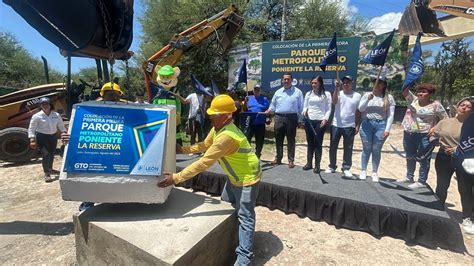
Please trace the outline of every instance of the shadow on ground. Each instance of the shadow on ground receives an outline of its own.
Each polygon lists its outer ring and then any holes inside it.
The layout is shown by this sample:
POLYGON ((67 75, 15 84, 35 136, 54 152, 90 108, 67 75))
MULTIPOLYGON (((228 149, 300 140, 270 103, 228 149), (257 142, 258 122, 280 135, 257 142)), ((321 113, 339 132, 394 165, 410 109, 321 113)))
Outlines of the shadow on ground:
POLYGON ((14 221, 10 222, 0 222, 0 235, 8 235, 27 234, 44 235, 61 236, 68 235, 73 233, 73 222, 43 222, 21 221, 14 221))
POLYGON ((272 258, 277 256, 283 249, 283 242, 275 235, 270 230, 269 232, 257 231, 255 232, 254 247, 254 254, 255 256, 252 262, 253 265, 263 265, 272 259, 272 258))

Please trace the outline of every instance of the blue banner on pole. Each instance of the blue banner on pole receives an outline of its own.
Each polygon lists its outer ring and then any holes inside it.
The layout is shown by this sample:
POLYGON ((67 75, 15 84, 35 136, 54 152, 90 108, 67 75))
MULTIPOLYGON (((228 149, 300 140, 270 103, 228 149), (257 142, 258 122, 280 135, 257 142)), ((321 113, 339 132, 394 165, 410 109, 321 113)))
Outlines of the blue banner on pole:
POLYGON ((337 51, 337 42, 336 31, 335 33, 334 31, 333 36, 326 51, 321 64, 319 65, 323 72, 325 72, 327 64, 338 64, 337 51))
POLYGON ((243 83, 247 84, 247 70, 246 59, 244 59, 242 63, 242 64, 238 70, 238 74, 236 76, 235 84, 243 83))
POLYGON ((167 123, 169 116, 166 110, 154 110, 145 106, 134 108, 128 108, 112 107, 106 103, 102 106, 86 104, 75 105, 73 120, 64 169, 70 173, 92 173, 134 175, 161 175, 166 137, 167 137, 167 123))
POLYGON ((419 33, 417 37, 410 62, 410 64, 406 77, 402 87, 402 90, 407 87, 411 87, 422 75, 424 72, 424 65, 420 40, 421 38, 421 33, 419 33))
MULTIPOLYGON (((456 157, 467 158, 474 158, 474 113, 471 113, 467 120, 465 120, 461 129, 460 140, 460 141, 457 147, 455 155, 456 157)), ((472 97, 471 100, 473 100, 472 97)))
POLYGON ((211 96, 212 98, 213 94, 211 92, 207 91, 203 84, 199 81, 197 79, 192 73, 191 76, 191 80, 192 84, 195 89, 195 91, 197 94, 201 94, 209 96, 211 96))
POLYGON ((244 131, 248 129, 249 127, 253 125, 258 115, 259 116, 265 116, 264 114, 260 114, 255 112, 242 112, 238 115, 240 115, 240 120, 239 118, 240 124, 240 129, 244 131))
POLYGON ((381 66, 385 64, 385 61, 395 32, 395 28, 391 33, 383 42, 378 45, 365 56, 362 61, 368 64, 377 65, 381 66))

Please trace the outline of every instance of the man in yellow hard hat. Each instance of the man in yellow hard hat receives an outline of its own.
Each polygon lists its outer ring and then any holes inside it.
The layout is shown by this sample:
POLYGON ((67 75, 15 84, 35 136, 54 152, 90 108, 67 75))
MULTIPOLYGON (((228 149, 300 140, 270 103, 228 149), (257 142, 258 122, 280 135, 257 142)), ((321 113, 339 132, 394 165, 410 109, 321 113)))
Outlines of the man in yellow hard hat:
POLYGON ((111 101, 116 102, 121 101, 121 97, 123 96, 123 93, 120 87, 117 83, 108 82, 103 85, 100 91, 100 94, 101 98, 98 98, 97 101, 111 101))
MULTIPOLYGON (((117 83, 113 82, 106 82, 102 87, 100 91, 100 96, 102 97, 97 98, 96 101, 102 101, 121 102, 127 102, 127 101, 120 98, 124 95, 120 87, 117 83)), ((82 202, 79 207, 79 211, 83 211, 89 208, 94 206, 96 204, 93 202, 82 202)), ((67 138, 69 139, 69 135, 67 138)))
POLYGON ((218 161, 228 178, 221 196, 223 200, 231 203, 236 209, 238 213, 239 225, 239 245, 236 250, 237 258, 236 265, 249 265, 253 256, 253 247, 255 224, 256 218, 254 209, 258 191, 258 187, 262 174, 259 160, 253 151, 246 137, 235 125, 232 121, 232 113, 237 110, 233 99, 227 95, 219 95, 212 100, 210 107, 206 111, 210 115, 213 127, 204 141, 188 147, 177 146, 177 153, 184 153, 184 154, 205 152, 203 156, 197 161, 188 166, 180 172, 175 174, 169 173, 164 173, 164 179, 158 183, 158 187, 166 187, 183 182, 206 170, 218 161))

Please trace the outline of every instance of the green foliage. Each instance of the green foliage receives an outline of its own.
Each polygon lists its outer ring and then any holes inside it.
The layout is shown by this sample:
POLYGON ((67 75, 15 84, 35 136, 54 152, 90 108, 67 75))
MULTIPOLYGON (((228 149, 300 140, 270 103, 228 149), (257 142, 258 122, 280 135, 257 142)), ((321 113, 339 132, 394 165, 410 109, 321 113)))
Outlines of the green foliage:
MULTIPOLYGON (((143 0, 143 15, 140 20, 142 24, 142 37, 138 62, 142 62, 155 53, 170 41, 172 36, 223 10, 233 3, 239 8, 239 13, 245 18, 245 24, 233 42, 233 47, 246 46, 254 42, 260 42, 280 40, 282 33, 281 20, 283 12, 283 0, 228 1, 224 0, 200 0, 196 1, 186 0, 143 0)), ((287 20, 286 40, 330 37, 335 30, 339 36, 347 36, 367 31, 367 21, 358 15, 354 17, 346 12, 335 2, 319 0, 293 0, 287 2, 286 16, 287 20)), ((186 52, 177 64, 181 71, 180 80, 178 84, 178 90, 182 95, 186 95, 193 91, 190 80, 190 73, 195 74, 198 79, 206 85, 210 84, 212 78, 221 89, 227 85, 227 75, 228 57, 219 55, 215 51, 217 50, 214 37, 210 37, 201 44, 186 52)), ((257 67, 258 62, 249 62, 249 67, 257 67)))
MULTIPOLYGON (((141 51, 144 58, 148 58, 168 43, 174 34, 181 32, 205 19, 215 15, 229 6, 234 1, 182 1, 163 0, 159 1, 144 1, 144 14, 141 20, 143 27, 143 37, 141 45, 141 51)), ((197 46, 186 52, 177 65, 181 70, 180 80, 178 84, 178 90, 182 95, 186 95, 193 91, 190 80, 190 74, 193 73, 202 82, 209 85, 211 78, 217 82, 218 86, 223 87, 227 80, 227 75, 226 71, 227 65, 226 58, 216 54, 217 48, 214 36, 210 37, 197 46)), ((245 1, 240 1, 242 5, 245 1)), ((222 38, 222 31, 220 35, 222 38)))
POLYGON ((472 83, 473 74, 472 74, 474 62, 472 56, 472 51, 469 50, 469 43, 464 41, 461 38, 447 42, 443 42, 441 49, 436 56, 433 67, 430 70, 434 71, 433 80, 439 85, 438 88, 437 95, 445 105, 449 105, 453 104, 458 100, 466 96, 473 95, 472 83))
POLYGON ((140 66, 138 66, 136 60, 130 60, 129 62, 128 71, 126 64, 122 61, 118 66, 118 68, 123 75, 120 78, 120 84, 124 93, 124 98, 131 101, 135 101, 137 92, 142 91, 145 95, 145 99, 147 99, 147 95, 144 80, 144 74, 140 66))
POLYGON ((335 30, 338 36, 349 36, 348 26, 349 24, 348 17, 340 7, 333 2, 322 0, 313 0, 311 1, 302 1, 303 6, 299 5, 292 8, 291 13, 292 15, 289 20, 288 34, 287 35, 288 39, 302 39, 325 38, 330 38, 335 30))
POLYGON ((474 96, 474 71, 473 62, 474 58, 471 58, 470 62, 471 68, 470 66, 471 71, 468 77, 466 78, 460 78, 455 80, 452 87, 455 92, 452 103, 454 104, 463 98, 467 96, 474 96))
MULTIPOLYGON (((20 89, 45 84, 46 80, 44 75, 43 64, 41 59, 34 58, 11 33, 0 32, 0 85, 11 88, 20 89)), ((49 70, 50 82, 62 82, 63 78, 59 72, 53 70, 49 70)))

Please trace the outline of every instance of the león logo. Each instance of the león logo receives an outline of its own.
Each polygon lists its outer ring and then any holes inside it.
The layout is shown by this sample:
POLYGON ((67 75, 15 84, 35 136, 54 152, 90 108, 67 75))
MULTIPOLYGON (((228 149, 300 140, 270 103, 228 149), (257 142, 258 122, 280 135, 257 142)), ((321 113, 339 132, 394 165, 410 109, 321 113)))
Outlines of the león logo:
POLYGON ((411 73, 418 74, 422 72, 422 70, 418 65, 414 65, 410 70, 411 73))
POLYGON ((376 57, 381 56, 388 50, 385 48, 379 48, 381 49, 372 50, 370 54, 371 57, 376 57))
POLYGON ((334 49, 329 50, 328 49, 325 53, 324 59, 326 59, 332 55, 336 52, 336 48, 332 48, 334 49))

